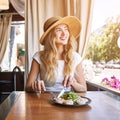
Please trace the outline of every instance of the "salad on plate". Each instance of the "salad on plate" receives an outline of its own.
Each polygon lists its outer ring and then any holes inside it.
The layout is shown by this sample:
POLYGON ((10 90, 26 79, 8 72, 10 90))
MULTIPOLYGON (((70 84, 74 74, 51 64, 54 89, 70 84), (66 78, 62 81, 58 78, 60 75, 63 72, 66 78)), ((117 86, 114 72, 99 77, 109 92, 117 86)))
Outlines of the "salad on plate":
POLYGON ((81 96, 78 94, 74 92, 66 92, 68 93, 64 93, 61 97, 57 98, 59 97, 54 97, 52 100, 53 102, 61 105, 67 105, 74 106, 87 105, 89 103, 90 103, 91 100, 89 98, 81 96))

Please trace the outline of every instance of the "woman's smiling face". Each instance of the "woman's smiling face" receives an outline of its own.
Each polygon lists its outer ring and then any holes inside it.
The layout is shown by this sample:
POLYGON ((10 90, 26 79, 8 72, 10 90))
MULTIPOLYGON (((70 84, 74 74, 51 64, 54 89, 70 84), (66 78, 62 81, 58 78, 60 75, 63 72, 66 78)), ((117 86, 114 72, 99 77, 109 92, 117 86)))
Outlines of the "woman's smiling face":
POLYGON ((70 35, 68 27, 66 24, 61 24, 56 26, 54 31, 57 38, 55 42, 57 43, 55 44, 61 44, 66 45, 68 43, 69 35, 70 35))

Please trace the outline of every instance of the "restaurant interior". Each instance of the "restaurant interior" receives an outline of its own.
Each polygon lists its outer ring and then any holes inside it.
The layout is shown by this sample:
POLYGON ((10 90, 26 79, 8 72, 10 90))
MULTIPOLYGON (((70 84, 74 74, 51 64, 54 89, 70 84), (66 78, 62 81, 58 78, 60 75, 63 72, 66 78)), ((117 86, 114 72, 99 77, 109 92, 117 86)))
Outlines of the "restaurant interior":
MULTIPOLYGON (((15 65, 12 69, 12 70, 5 69, 5 71, 1 65, 0 66, 1 70, 0 71, 0 102, 1 104, 10 93, 11 91, 16 90, 24 90, 24 71, 21 70, 19 66, 15 65), (14 81, 15 80, 16 85, 13 83, 14 81), (20 76, 20 80, 18 80, 19 78, 20 76)), ((19 4, 17 5, 16 1, 13 1, 9 2, 11 1, 7 2, 6 0, 4 1, 0 1, 1 2, 0 7, 0 16, 3 16, 8 15, 8 17, 11 13, 12 17, 11 22, 11 27, 12 29, 12 24, 15 22, 25 21, 25 19, 22 14, 25 12, 23 12, 24 10, 24 6, 23 2, 25 2, 21 0, 19 4), (23 8, 22 6, 23 4, 23 8), (21 10, 20 8, 21 6, 21 10)), ((3 53, 6 54, 4 53, 6 52, 1 52, 5 50, 2 49, 4 49, 3 46, 6 48, 4 44, 5 44, 9 43, 5 40, 5 43, 1 44, 1 51, 0 55, 1 53, 1 62, 2 60, 2 55, 3 53)), ((1 39, 5 39, 3 38, 1 37, 1 39)), ((8 34, 7 31, 6 33, 8 34)), ((8 40, 8 37, 7 38, 8 40)))
MULTIPOLYGON (((120 108, 119 109, 120 103, 120 86, 115 88, 109 86, 106 82, 108 82, 107 80, 102 83, 101 80, 106 77, 117 76, 118 78, 114 79, 119 83, 115 83, 120 85, 120 67, 116 68, 109 68, 102 64, 94 64, 86 60, 84 60, 83 64, 83 68, 87 86, 87 92, 85 93, 81 92, 77 94, 79 94, 88 100, 85 105, 80 105, 76 107, 76 105, 70 106, 60 104, 56 105, 51 99, 51 94, 49 93, 42 94, 38 93, 26 93, 25 88, 26 82, 31 65, 32 57, 36 51, 40 50, 44 47, 39 44, 39 39, 43 32, 43 24, 46 19, 52 16, 76 16, 80 19, 82 24, 82 28, 80 36, 77 40, 77 51, 82 57, 84 59, 86 55, 89 42, 89 36, 91 35, 91 31, 93 11, 94 4, 95 0, 0 0, 0 115, 0 120, 33 120, 33 119, 37 120, 41 118, 43 120, 69 120, 67 119, 74 120, 104 120, 102 119, 111 120, 120 120, 119 114, 120 108), (14 59, 10 59, 16 63, 12 66, 12 61, 4 71, 4 65, 2 66, 3 59, 5 55, 7 48, 8 43, 10 43, 10 36, 12 36, 12 27, 17 25, 23 25, 25 29, 20 31, 24 32, 23 41, 24 39, 24 44, 19 43, 15 51, 16 55, 14 59), (20 63, 22 60, 22 66, 20 63), (18 58, 20 61, 19 63, 18 58)), ((120 46, 120 41, 117 40, 118 50, 120 51, 119 44, 120 46)), ((7 55, 9 55, 15 50, 10 50, 7 55)), ((118 65, 120 65, 120 55, 117 60, 119 60, 118 65)), ((16 28, 16 34, 19 33, 16 28)))

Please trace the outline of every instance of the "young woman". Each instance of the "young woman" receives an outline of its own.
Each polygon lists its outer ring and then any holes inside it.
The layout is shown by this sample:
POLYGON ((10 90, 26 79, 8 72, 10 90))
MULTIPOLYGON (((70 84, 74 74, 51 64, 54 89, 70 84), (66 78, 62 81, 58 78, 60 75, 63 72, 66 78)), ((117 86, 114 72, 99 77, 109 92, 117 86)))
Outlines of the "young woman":
POLYGON ((79 20, 79 19, 74 16, 67 16, 63 18, 59 17, 54 17, 50 18, 45 22, 44 27, 44 32, 40 40, 40 44, 44 45, 44 49, 43 50, 36 53, 33 57, 33 59, 30 72, 26 83, 26 91, 30 92, 33 91, 35 92, 40 91, 38 92, 51 91, 58 92, 62 90, 65 86, 67 92, 73 90, 77 92, 83 91, 87 90, 86 86, 86 82, 84 78, 82 67, 82 65, 81 56, 75 51, 75 47, 77 42, 76 39, 79 35, 81 30, 81 24, 79 20))

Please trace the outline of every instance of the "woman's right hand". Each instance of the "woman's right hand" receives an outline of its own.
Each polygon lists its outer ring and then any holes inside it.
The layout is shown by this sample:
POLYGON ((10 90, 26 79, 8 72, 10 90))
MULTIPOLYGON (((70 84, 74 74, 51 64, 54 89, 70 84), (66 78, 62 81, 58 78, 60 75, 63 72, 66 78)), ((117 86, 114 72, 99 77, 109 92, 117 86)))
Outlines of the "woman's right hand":
POLYGON ((42 80, 36 80, 32 82, 32 88, 34 92, 41 92, 39 93, 46 91, 45 84, 44 86, 44 81, 42 80))

